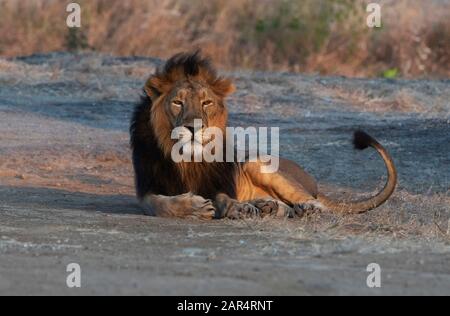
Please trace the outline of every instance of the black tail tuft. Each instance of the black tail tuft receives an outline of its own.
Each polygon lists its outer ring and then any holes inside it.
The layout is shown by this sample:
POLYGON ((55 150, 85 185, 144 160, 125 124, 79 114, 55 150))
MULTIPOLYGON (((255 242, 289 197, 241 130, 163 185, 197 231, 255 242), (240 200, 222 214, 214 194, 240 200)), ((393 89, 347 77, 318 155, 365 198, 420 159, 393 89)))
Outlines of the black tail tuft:
POLYGON ((369 135, 366 132, 359 130, 354 133, 354 138, 353 143, 355 148, 359 150, 363 150, 369 147, 373 144, 375 140, 369 135))

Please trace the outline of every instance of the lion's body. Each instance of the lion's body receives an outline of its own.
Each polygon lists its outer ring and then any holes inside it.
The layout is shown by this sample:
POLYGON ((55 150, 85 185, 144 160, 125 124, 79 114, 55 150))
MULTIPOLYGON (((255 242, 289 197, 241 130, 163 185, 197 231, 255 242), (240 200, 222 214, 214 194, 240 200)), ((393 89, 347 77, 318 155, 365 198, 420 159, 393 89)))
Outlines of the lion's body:
POLYGON ((224 98, 235 89, 230 80, 218 76, 208 60, 196 54, 179 54, 170 59, 165 66, 150 77, 145 87, 146 95, 135 109, 130 130, 136 183, 137 196, 144 205, 148 214, 160 216, 209 218, 238 217, 250 213, 286 215, 300 215, 309 210, 325 207, 332 210, 343 212, 363 212, 383 204, 394 190, 397 176, 393 162, 383 147, 374 139, 362 132, 356 135, 356 143, 360 150, 371 146, 381 154, 389 171, 389 179, 385 188, 376 197, 359 202, 351 203, 334 202, 319 193, 316 181, 294 162, 281 158, 279 171, 272 174, 261 173, 262 162, 216 162, 212 163, 200 162, 187 162, 175 163, 170 155, 174 142, 171 138, 171 133, 174 128, 179 126, 189 132, 193 119, 202 119, 207 127, 214 127, 224 131, 227 126, 228 114, 224 98))

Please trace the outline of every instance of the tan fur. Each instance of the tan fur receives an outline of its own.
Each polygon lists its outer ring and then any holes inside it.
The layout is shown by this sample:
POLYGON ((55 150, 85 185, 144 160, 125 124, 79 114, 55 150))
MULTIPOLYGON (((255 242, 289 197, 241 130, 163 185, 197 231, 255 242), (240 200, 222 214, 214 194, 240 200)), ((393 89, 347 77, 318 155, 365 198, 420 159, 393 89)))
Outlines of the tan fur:
MULTIPOLYGON (((393 162, 386 150, 375 140, 367 145, 375 148, 385 161, 389 174, 389 179, 385 188, 374 198, 352 203, 334 202, 318 192, 316 181, 294 162, 282 158, 279 172, 272 174, 261 174, 261 162, 256 162, 239 164, 235 163, 233 168, 215 163, 181 163, 175 166, 179 179, 160 179, 156 181, 181 181, 173 184, 175 186, 181 184, 189 194, 182 194, 171 196, 163 196, 158 192, 148 192, 143 201, 150 209, 149 214, 158 216, 212 218, 212 209, 216 218, 237 218, 251 215, 302 216, 311 211, 328 209, 332 211, 357 213, 364 212, 380 205, 386 201, 395 189, 397 175, 393 162), (210 193, 207 186, 212 186, 221 181, 221 177, 228 177, 229 181, 223 181, 223 185, 210 193), (235 196, 231 196, 223 192, 235 192, 235 196), (222 170, 232 170, 231 176, 222 170), (208 192, 201 196, 200 192, 208 192)), ((152 102, 150 125, 160 148, 164 154, 165 159, 171 159, 170 154, 175 141, 171 139, 171 131, 177 126, 190 123, 193 118, 200 118, 207 122, 207 127, 218 127, 224 132, 227 126, 228 113, 225 103, 225 98, 236 89, 230 79, 218 77, 212 69, 200 63, 193 75, 187 75, 185 65, 189 63, 189 58, 200 58, 196 55, 182 55, 172 62, 175 66, 158 72, 149 78, 144 89, 152 102), (215 105, 207 110, 201 107, 205 100, 210 100, 215 105), (182 111, 178 107, 177 102, 183 104, 182 111)), ((154 170, 152 176, 158 178, 162 170, 154 170)), ((165 165, 169 166, 171 162, 167 161, 165 165)))

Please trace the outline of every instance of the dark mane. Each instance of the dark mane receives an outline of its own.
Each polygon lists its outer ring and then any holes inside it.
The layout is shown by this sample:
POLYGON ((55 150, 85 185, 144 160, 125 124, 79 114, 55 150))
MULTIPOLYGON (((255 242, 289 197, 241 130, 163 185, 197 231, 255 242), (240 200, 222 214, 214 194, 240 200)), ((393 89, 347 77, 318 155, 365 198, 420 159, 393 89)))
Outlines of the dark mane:
POLYGON ((166 191, 165 186, 157 181, 155 175, 156 167, 161 168, 167 175, 173 168, 169 163, 165 161, 163 153, 159 148, 157 142, 150 124, 150 115, 152 106, 152 102, 150 98, 142 95, 140 103, 135 108, 132 118, 130 128, 130 143, 132 151, 132 157, 135 174, 136 193, 139 198, 143 198, 149 191, 166 191))
MULTIPOLYGON (((175 164, 170 157, 166 157, 159 145, 151 121, 152 99, 146 94, 136 106, 132 118, 130 128, 130 143, 132 151, 132 157, 135 174, 136 192, 139 199, 143 199, 146 195, 151 194, 173 196, 190 192, 200 195, 208 199, 214 199, 218 193, 226 193, 232 198, 236 197, 236 189, 235 178, 237 165, 233 163, 189 163, 175 164)), ((201 57, 198 51, 192 54, 181 53, 173 57, 148 80, 156 78, 158 82, 164 85, 172 85, 177 81, 189 77, 198 77, 207 80, 213 80, 220 89, 219 84, 228 80, 218 77, 208 58, 201 57)))
POLYGON ((223 97, 233 92, 234 90, 234 86, 230 80, 219 76, 210 59, 201 55, 200 50, 192 53, 181 53, 174 56, 167 61, 163 67, 159 67, 156 71, 155 74, 150 77, 146 84, 146 88, 150 89, 150 93, 156 95, 166 92, 172 88, 175 83, 181 81, 189 79, 197 80, 206 83, 219 96, 223 97))
POLYGON ((199 76, 201 72, 208 74, 209 79, 217 79, 217 73, 211 62, 210 58, 201 56, 200 51, 196 51, 193 53, 180 53, 174 56, 168 60, 162 69, 158 70, 156 75, 159 76, 163 75, 165 76, 169 76, 172 74, 184 74, 185 77, 194 77, 199 76))

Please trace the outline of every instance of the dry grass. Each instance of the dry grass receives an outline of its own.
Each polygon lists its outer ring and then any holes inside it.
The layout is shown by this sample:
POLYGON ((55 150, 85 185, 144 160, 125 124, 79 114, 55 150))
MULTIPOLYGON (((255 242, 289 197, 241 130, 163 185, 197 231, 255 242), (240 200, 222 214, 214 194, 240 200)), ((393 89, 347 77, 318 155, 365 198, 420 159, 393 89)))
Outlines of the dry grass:
MULTIPOLYGON (((328 94, 333 97, 348 103, 357 108, 363 108, 371 112, 383 113, 392 112, 415 113, 425 113, 429 112, 442 114, 443 113, 436 110, 438 106, 434 106, 421 101, 413 90, 404 88, 397 91, 392 95, 377 97, 369 96, 365 91, 361 90, 351 91, 347 89, 339 88, 333 88, 328 94)), ((326 90, 321 92, 326 93, 326 90)))
POLYGON ((281 236, 288 236, 292 239, 315 239, 325 237, 340 240, 358 236, 368 239, 374 238, 394 241, 413 240, 424 242, 440 241, 448 244, 450 240, 450 211, 448 207, 450 200, 448 193, 414 195, 402 190, 396 193, 387 204, 378 209, 362 215, 353 215, 342 216, 338 214, 324 213, 317 213, 299 220, 275 220, 271 218, 259 219, 248 219, 236 224, 247 227, 256 232, 269 230, 281 236), (281 222, 274 226, 274 221, 281 222))
POLYGON ((212 1, 192 0, 131 0, 127 1, 111 0, 79 1, 83 10, 82 29, 70 32, 65 23, 66 16, 65 7, 70 1, 48 0, 0 0, 0 55, 13 56, 60 50, 74 50, 86 47, 93 50, 121 55, 134 55, 155 56, 165 58, 178 51, 201 48, 212 56, 222 67, 313 72, 354 76, 379 76, 389 70, 404 77, 446 77, 450 75, 450 1, 388 0, 383 1, 383 29, 371 30, 365 24, 364 0, 337 0, 333 1, 317 0, 297 1, 275 0, 216 0, 212 1))

